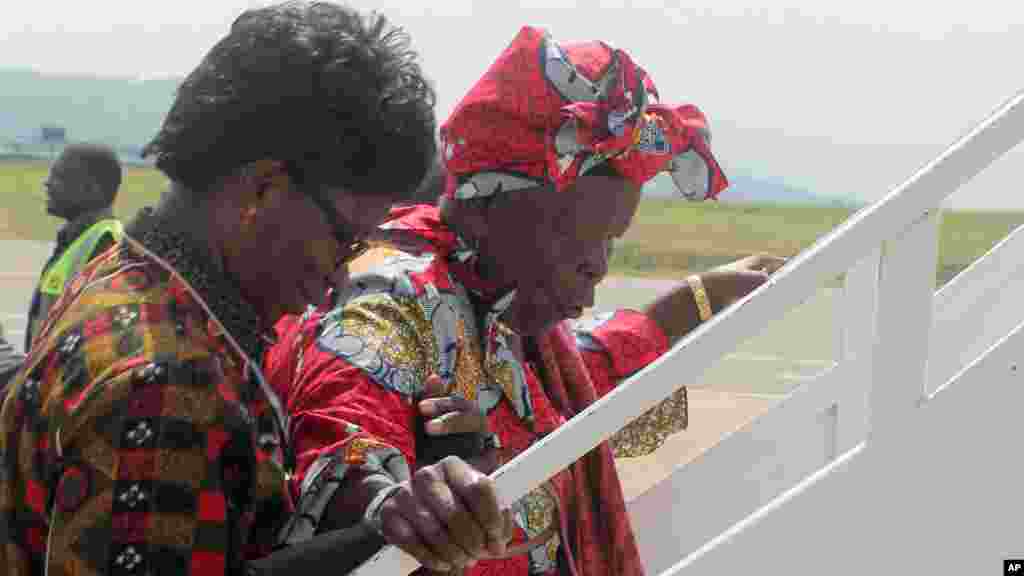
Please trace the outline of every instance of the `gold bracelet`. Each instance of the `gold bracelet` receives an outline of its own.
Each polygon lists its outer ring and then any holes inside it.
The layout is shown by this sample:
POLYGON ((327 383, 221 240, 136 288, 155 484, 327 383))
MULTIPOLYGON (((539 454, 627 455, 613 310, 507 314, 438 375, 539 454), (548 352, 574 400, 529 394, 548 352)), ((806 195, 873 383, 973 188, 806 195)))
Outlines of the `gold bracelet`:
POLYGON ((705 288, 702 280, 699 275, 690 275, 686 280, 691 288, 698 310, 701 322, 706 322, 713 314, 712 308, 705 288))

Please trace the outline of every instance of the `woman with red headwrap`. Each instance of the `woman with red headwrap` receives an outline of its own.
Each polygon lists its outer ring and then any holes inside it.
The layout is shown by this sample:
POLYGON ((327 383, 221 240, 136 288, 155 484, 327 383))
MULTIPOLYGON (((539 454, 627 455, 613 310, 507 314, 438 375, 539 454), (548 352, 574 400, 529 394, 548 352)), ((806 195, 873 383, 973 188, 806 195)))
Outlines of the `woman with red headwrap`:
POLYGON ((601 42, 560 45, 539 29, 525 27, 465 97, 442 128, 448 187, 440 205, 397 208, 381 231, 382 250, 375 265, 364 266, 331 310, 312 312, 284 327, 281 343, 268 358, 267 371, 288 407, 298 460, 299 515, 284 534, 291 541, 362 521, 433 569, 468 565, 467 574, 623 576, 643 573, 612 458, 647 454, 688 422, 684 388, 514 505, 514 537, 498 559, 481 552, 488 537, 470 521, 446 522, 442 508, 481 507, 437 495, 436 485, 465 485, 465 477, 418 479, 410 472, 454 453, 486 472, 510 460, 654 359, 703 320, 760 285, 782 260, 758 256, 691 278, 641 312, 624 310, 572 328, 566 322, 593 305, 595 285, 606 275, 611 242, 626 231, 637 209, 642 185, 660 172, 669 172, 683 196, 697 201, 716 197, 728 184, 710 150, 706 119, 696 107, 659 105, 653 81, 624 53, 601 42), (484 427, 490 434, 464 434, 484 427))

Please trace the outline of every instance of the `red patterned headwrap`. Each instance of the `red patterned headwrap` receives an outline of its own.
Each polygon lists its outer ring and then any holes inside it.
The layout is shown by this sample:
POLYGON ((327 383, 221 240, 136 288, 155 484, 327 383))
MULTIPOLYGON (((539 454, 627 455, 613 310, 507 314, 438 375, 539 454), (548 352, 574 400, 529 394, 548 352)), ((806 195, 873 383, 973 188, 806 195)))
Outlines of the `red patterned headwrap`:
POLYGON ((530 188, 550 182, 560 191, 592 168, 606 161, 621 175, 641 186, 660 172, 670 172, 680 194, 693 201, 714 198, 729 184, 709 147, 710 133, 704 116, 695 105, 670 106, 659 104, 657 91, 651 78, 623 52, 598 41, 567 45, 556 44, 544 30, 525 26, 454 110, 441 129, 445 163, 449 174, 446 195, 456 198, 487 196, 503 190, 530 188))

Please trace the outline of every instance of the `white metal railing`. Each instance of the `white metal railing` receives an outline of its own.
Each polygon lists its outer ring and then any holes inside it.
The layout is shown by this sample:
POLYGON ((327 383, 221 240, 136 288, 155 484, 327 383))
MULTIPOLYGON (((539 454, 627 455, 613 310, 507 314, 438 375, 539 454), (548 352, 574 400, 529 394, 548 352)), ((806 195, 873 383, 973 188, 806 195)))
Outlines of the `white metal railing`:
MULTIPOLYGON (((1024 473, 1024 463, 1010 456, 1019 449, 1019 407, 1024 404, 1024 320, 963 368, 925 402, 899 413, 898 424, 880 437, 874 433, 818 471, 768 501, 755 511, 700 546, 680 549, 665 565, 649 566, 648 573, 665 576, 763 573, 801 575, 834 574, 838 576, 869 574, 980 574, 998 571, 1001 559, 1021 557, 1019 522, 1024 506, 1019 497, 1019 479, 1024 473)), ((735 495, 711 493, 675 495, 677 500, 704 502, 708 497, 727 502, 735 495)), ((874 386, 902 385, 903 370, 896 369, 891 379, 874 386)), ((730 437, 715 449, 733 447, 730 437)), ((703 523, 706 518, 692 515, 694 522, 703 523)), ((678 476, 688 476, 689 465, 678 476)), ((760 421, 748 428, 763 428, 760 421)))
MULTIPOLYGON (((910 386, 875 387, 871 391, 871 431, 883 434, 898 421, 897 412, 925 397, 933 303, 938 211, 942 201, 1024 138, 1024 94, 1018 94, 886 197, 854 215, 779 270, 767 283, 686 337, 662 357, 494 473, 502 506, 507 506, 580 457, 686 383, 693 382, 719 358, 811 296, 824 281, 852 269, 846 280, 846 297, 862 301, 870 309, 859 325, 850 326, 857 338, 844 340, 846 356, 836 369, 852 372, 867 382, 876 382, 883 366, 891 380, 910 382, 910 386)), ((858 447, 868 429, 864 390, 849 391, 837 386, 834 395, 866 410, 852 411, 854 422, 833 432, 833 447, 818 468, 858 447)), ((396 574, 412 560, 395 548, 389 546, 351 574, 358 576, 396 574)), ((811 382, 791 401, 775 409, 783 416, 801 402, 810 404, 825 391, 812 390, 818 382, 811 382)), ((752 512, 775 496, 767 492, 745 504, 744 514, 752 512)), ((794 484, 789 477, 773 489, 777 495, 794 484)), ((779 421, 769 413, 762 422, 779 421)), ((801 479, 815 470, 800 470, 801 479)), ((813 409, 829 408, 825 400, 813 409)), ((699 513, 694 522, 704 522, 699 513)))
POLYGON ((935 295, 934 335, 931 344, 928 389, 932 393, 944 384, 969 362, 973 360, 1014 327, 1024 315, 1024 298, 1019 297, 1024 291, 1024 225, 1013 231, 981 258, 956 276, 935 295))

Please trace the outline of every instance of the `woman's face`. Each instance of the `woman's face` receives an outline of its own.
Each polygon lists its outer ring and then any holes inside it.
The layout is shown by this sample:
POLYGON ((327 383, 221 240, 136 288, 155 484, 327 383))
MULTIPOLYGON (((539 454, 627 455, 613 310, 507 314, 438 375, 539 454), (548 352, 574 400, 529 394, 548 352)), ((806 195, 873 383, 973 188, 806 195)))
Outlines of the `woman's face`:
POLYGON ((263 193, 259 208, 245 226, 235 256, 235 273, 249 300, 261 310, 267 322, 274 322, 281 314, 300 314, 310 304, 320 304, 328 287, 338 282, 339 259, 344 258, 352 240, 366 237, 385 217, 392 203, 387 195, 355 194, 343 189, 326 190, 323 201, 315 201, 285 179, 274 179, 275 194, 263 193))
POLYGON ((618 176, 588 175, 579 178, 573 186, 561 192, 548 190, 528 191, 511 201, 514 212, 492 219, 488 240, 501 254, 495 254, 497 262, 511 273, 518 293, 507 317, 513 328, 522 334, 538 335, 560 321, 580 316, 585 308, 593 306, 596 285, 607 275, 612 242, 627 230, 638 207, 642 188, 618 176))

